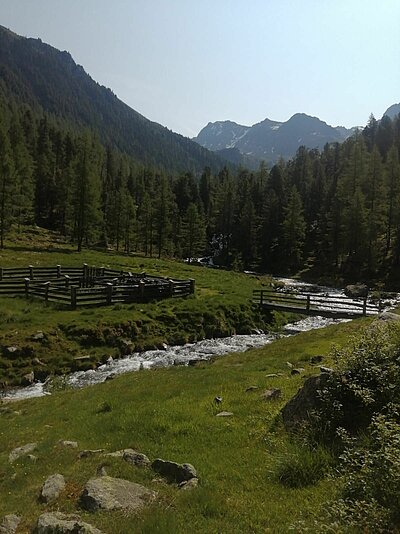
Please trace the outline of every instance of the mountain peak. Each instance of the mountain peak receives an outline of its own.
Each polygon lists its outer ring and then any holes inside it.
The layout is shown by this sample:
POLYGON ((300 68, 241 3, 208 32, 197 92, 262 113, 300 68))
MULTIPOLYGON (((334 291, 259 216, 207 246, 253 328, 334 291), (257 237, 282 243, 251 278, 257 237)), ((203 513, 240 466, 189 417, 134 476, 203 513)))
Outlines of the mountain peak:
POLYGON ((326 143, 341 142, 353 133, 353 129, 339 128, 333 127, 316 117, 303 113, 296 113, 285 122, 273 121, 267 118, 251 127, 244 127, 230 121, 221 121, 207 124, 194 140, 206 148, 219 151, 230 148, 238 148, 243 156, 251 157, 253 161, 266 161, 272 164, 278 161, 280 157, 287 159, 293 157, 300 145, 304 145, 310 148, 317 148, 322 149, 326 143))
POLYGON ((392 119, 396 117, 400 112, 400 103, 396 103, 398 104, 394 104, 387 109, 383 115, 383 116, 387 116, 392 119))

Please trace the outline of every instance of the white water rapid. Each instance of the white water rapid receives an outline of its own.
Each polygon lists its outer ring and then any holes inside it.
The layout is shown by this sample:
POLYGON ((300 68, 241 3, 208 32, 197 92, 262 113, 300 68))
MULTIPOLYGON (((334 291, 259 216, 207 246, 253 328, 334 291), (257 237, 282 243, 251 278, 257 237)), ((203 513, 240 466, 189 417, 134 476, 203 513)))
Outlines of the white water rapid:
MULTIPOLYGON (((74 388, 79 388, 100 383, 119 374, 146 369, 176 365, 189 365, 193 362, 201 360, 207 360, 214 356, 222 356, 234 352, 243 352, 249 349, 265 346, 282 335, 276 334, 268 334, 260 333, 251 335, 236 335, 228 337, 215 339, 208 339, 181 346, 168 346, 163 350, 152 350, 134 353, 123 358, 113 360, 112 358, 106 363, 93 370, 75 372, 65 376, 65 383, 74 388)), ((316 316, 303 319, 285 326, 283 335, 292 335, 349 320, 350 319, 330 319, 316 316)), ((48 387, 49 383, 43 383, 39 382, 24 388, 15 388, 4 393, 3 398, 9 400, 24 399, 49 395, 48 387)), ((314 291, 318 291, 327 295, 344 295, 342 291, 326 287, 320 287, 289 279, 278 278, 278 281, 285 283, 285 288, 314 291)), ((396 304, 399 299, 394 299, 387 306, 396 304)))

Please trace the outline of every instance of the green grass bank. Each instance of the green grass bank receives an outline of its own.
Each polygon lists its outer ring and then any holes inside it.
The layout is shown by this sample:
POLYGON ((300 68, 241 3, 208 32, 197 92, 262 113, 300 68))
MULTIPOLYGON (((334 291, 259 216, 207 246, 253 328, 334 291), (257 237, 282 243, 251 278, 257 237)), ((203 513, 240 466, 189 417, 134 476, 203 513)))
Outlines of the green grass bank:
MULTIPOLYGON (((304 528, 311 528, 324 503, 335 496, 335 482, 327 479, 300 488, 288 488, 279 481, 280 465, 288 462, 301 446, 283 430, 279 420, 280 408, 294 395, 306 377, 318 372, 318 367, 309 363, 312 356, 324 354, 323 364, 330 365, 329 353, 333 346, 343 346, 368 323, 368 318, 354 321, 278 340, 264 348, 231 355, 192 367, 178 367, 130 373, 100 385, 76 391, 68 390, 55 393, 50 397, 4 404, 0 408, 0 515, 17 512, 23 519, 18 533, 29 532, 41 512, 52 508, 67 512, 78 511, 82 518, 106 533, 185 533, 189 531, 202 533, 287 532, 300 521, 304 528), (86 513, 79 509, 78 499, 85 482, 96 474, 97 469, 103 462, 109 475, 141 483, 159 493, 156 502, 136 515, 113 512, 86 513), (148 455, 151 460, 159 457, 173 461, 193 463, 199 474, 199 487, 185 492, 159 479, 151 470, 132 467, 121 459, 97 455, 84 459, 78 459, 78 451, 59 447, 58 440, 77 440, 81 449, 103 449, 110 451, 131 447, 148 455), (57 471, 65 476, 68 485, 54 506, 39 504, 38 493, 45 479, 57 471), (10 465, 8 455, 12 448, 37 441, 36 460, 22 459, 10 465), (282 389, 282 398, 267 402, 261 396, 264 390, 272 387, 282 389), (292 376, 287 362, 305 369, 301 374, 292 376), (220 410, 232 411, 233 417, 215 417, 220 410), (216 395, 223 397, 222 404, 217 407, 213 401, 216 395)), ((217 276, 212 270, 203 276, 217 276)))

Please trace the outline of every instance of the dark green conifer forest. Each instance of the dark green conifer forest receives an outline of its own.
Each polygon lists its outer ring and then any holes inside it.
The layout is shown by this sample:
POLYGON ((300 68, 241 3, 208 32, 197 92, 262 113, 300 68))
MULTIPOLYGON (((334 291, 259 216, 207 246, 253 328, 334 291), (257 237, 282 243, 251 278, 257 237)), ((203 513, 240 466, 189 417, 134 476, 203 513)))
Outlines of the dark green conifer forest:
POLYGON ((388 273, 395 278, 400 265, 400 118, 376 120, 371 116, 366 127, 342 144, 326 145, 321 152, 300 147, 292 160, 280 162, 269 170, 263 163, 255 173, 240 167, 235 170, 225 168, 213 173, 208 166, 199 176, 190 172, 172 173, 146 166, 114 148, 101 143, 97 134, 53 115, 13 100, 3 94, 0 99, 0 243, 2 247, 11 225, 35 224, 60 232, 80 249, 89 246, 112 247, 120 251, 187 258, 208 255, 213 256, 215 263, 228 268, 292 274, 305 269, 348 279, 366 278, 377 279, 388 273))

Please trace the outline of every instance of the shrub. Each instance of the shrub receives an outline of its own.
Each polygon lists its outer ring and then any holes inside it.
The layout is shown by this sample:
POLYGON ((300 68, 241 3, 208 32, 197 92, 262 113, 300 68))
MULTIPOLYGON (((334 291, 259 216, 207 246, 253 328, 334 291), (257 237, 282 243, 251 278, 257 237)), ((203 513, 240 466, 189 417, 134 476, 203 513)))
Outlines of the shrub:
POLYGON ((334 351, 333 355, 336 363, 336 369, 330 376, 321 393, 321 409, 313 423, 316 434, 325 441, 330 442, 335 439, 337 428, 343 428, 353 434, 364 431, 370 423, 374 415, 386 412, 389 405, 393 404, 400 404, 400 351, 399 336, 400 330, 397 325, 374 324, 366 330, 358 339, 353 341, 348 348, 334 351))
POLYGON ((330 504, 329 511, 329 517, 334 524, 344 525, 368 532, 385 532, 392 531, 400 525, 400 511, 398 505, 400 498, 400 424, 393 419, 379 414, 373 418, 367 433, 361 443, 357 440, 349 438, 342 430, 342 438, 348 444, 340 457, 341 464, 342 494, 340 499, 330 504))

